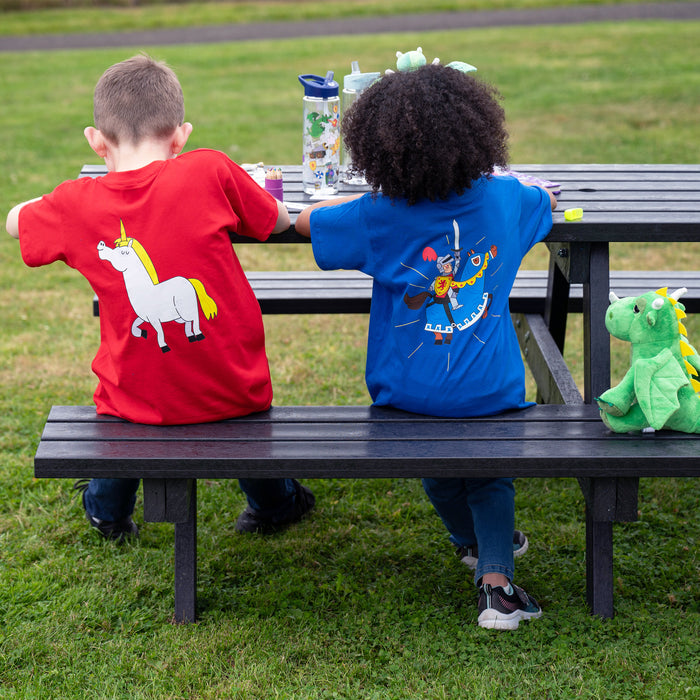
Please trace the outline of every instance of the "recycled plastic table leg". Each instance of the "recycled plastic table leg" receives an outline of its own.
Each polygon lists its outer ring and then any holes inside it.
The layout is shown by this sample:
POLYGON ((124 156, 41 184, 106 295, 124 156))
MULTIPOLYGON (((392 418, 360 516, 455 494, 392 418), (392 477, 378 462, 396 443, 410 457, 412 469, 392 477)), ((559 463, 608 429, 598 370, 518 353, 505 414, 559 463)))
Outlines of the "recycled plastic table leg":
MULTIPOLYGON (((613 591, 613 538, 612 521, 615 516, 616 494, 616 484, 614 479, 595 479, 585 481, 586 556, 587 601, 593 613, 602 617, 614 616, 613 591)), ((608 307, 609 284, 609 247, 607 242, 588 246, 588 276, 583 281, 583 342, 584 364, 584 401, 589 404, 609 386, 610 374, 609 336, 604 324, 604 310, 608 307)))
POLYGON ((605 242, 589 244, 589 268, 588 279, 583 281, 583 313, 584 357, 584 403, 591 403, 610 386, 610 337, 605 325, 605 313, 609 305, 609 244, 605 242))
POLYGON ((568 256, 569 250, 561 247, 559 250, 554 249, 551 251, 548 277, 547 296, 545 303, 544 319, 557 346, 563 355, 564 350, 570 290, 570 282, 565 273, 561 268, 561 258, 568 256))
MULTIPOLYGON (((637 517, 638 491, 639 478, 591 478, 584 492, 586 496, 586 539, 587 601, 593 613, 602 617, 614 617, 613 595, 614 582, 613 567, 613 522, 634 521, 637 517)), ((588 280, 583 282, 584 372, 584 402, 591 403, 610 387, 610 337, 605 325, 605 316, 609 303, 609 244, 604 242, 590 244, 588 280)))
POLYGON ((196 479, 143 479, 144 499, 144 518, 151 522, 174 522, 174 609, 174 620, 179 623, 192 622, 196 621, 196 603, 197 529, 196 525, 197 505, 196 479))
MULTIPOLYGON (((605 315, 609 302, 609 246, 607 242, 558 245, 550 245, 550 262, 548 290, 545 318, 551 334, 562 352, 564 347, 570 283, 583 283, 584 403, 590 403, 610 386, 610 340, 605 324, 605 315)), ((587 602, 593 614, 606 618, 614 616, 613 593, 614 586, 613 565, 613 522, 635 520, 637 509, 638 478, 597 478, 578 479, 585 498, 587 602)))

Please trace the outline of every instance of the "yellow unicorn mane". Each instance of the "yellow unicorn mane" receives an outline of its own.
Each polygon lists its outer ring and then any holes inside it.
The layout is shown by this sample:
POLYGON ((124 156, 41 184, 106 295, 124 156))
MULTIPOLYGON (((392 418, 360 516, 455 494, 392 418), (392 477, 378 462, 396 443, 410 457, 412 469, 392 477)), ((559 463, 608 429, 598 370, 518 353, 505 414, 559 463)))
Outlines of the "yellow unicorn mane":
POLYGON ((143 264, 151 279, 154 285, 159 283, 159 281, 155 268, 148 254, 142 245, 135 238, 127 238, 125 231, 124 225, 122 220, 120 220, 121 237, 115 240, 115 247, 121 247, 130 245, 143 264))

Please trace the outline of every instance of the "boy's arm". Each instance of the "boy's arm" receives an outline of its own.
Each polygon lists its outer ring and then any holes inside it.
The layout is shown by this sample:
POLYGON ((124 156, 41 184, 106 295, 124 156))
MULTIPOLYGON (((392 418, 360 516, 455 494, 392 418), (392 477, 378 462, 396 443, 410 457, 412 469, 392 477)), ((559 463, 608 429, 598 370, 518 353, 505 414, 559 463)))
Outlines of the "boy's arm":
POLYGON ((277 201, 278 217, 272 231, 272 235, 288 230, 291 224, 288 211, 282 202, 277 201))
POLYGON ((306 237, 310 237, 310 216, 312 211, 322 207, 336 205, 355 200, 363 196, 364 193, 356 194, 335 198, 331 200, 326 200, 318 202, 313 205, 307 207, 300 212, 295 223, 295 228, 296 232, 306 237))
POLYGON ((13 238, 19 239, 19 214, 21 209, 28 204, 39 200, 42 197, 38 197, 19 204, 12 208, 8 214, 6 220, 6 230, 13 238))

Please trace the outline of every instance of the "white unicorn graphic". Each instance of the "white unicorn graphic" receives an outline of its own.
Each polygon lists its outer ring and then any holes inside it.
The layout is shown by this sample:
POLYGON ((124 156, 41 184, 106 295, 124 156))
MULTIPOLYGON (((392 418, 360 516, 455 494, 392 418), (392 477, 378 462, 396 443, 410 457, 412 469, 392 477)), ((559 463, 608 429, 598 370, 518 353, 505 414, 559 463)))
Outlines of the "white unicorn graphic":
POLYGON ((118 271, 123 273, 127 294, 132 307, 137 316, 131 327, 131 334, 139 338, 147 338, 147 331, 139 327, 144 323, 148 323, 156 330, 158 345, 163 353, 171 351, 165 340, 162 323, 172 321, 184 324, 185 333, 190 343, 206 339, 200 330, 198 301, 206 318, 211 319, 217 315, 217 305, 207 293, 201 281, 179 276, 160 282, 153 264, 143 246, 134 238, 127 238, 123 224, 120 220, 121 237, 115 241, 115 248, 109 248, 102 240, 97 244, 98 255, 101 260, 107 260, 118 271))

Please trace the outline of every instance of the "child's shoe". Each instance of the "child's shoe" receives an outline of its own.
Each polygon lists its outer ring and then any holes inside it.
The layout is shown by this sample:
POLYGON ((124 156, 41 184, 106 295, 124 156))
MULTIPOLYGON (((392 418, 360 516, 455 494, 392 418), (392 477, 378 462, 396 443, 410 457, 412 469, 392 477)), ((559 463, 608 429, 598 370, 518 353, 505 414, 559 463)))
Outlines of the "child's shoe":
POLYGON ((311 490, 293 479, 295 494, 294 504, 292 510, 277 518, 264 517, 248 505, 238 518, 235 527, 236 532, 246 533, 272 534, 285 529, 290 525, 303 519, 315 507, 315 498, 311 490))
POLYGON ((500 586, 493 586, 484 583, 480 588, 478 625, 483 628, 502 630, 514 630, 518 628, 520 620, 526 620, 541 617, 542 611, 536 600, 516 585, 510 584, 510 593, 500 586))
POLYGON ((122 544, 128 540, 139 536, 139 530, 137 526, 130 515, 118 521, 110 521, 102 520, 89 513, 85 505, 85 494, 91 479, 79 479, 75 483, 73 488, 81 493, 81 499, 87 520, 91 526, 95 529, 106 539, 122 544))
MULTIPOLYGON (((476 569, 478 562, 478 546, 475 544, 473 545, 458 547, 456 553, 460 560, 471 569, 476 569)), ((521 531, 515 530, 513 534, 513 556, 518 557, 525 553, 529 546, 528 538, 521 531)))

